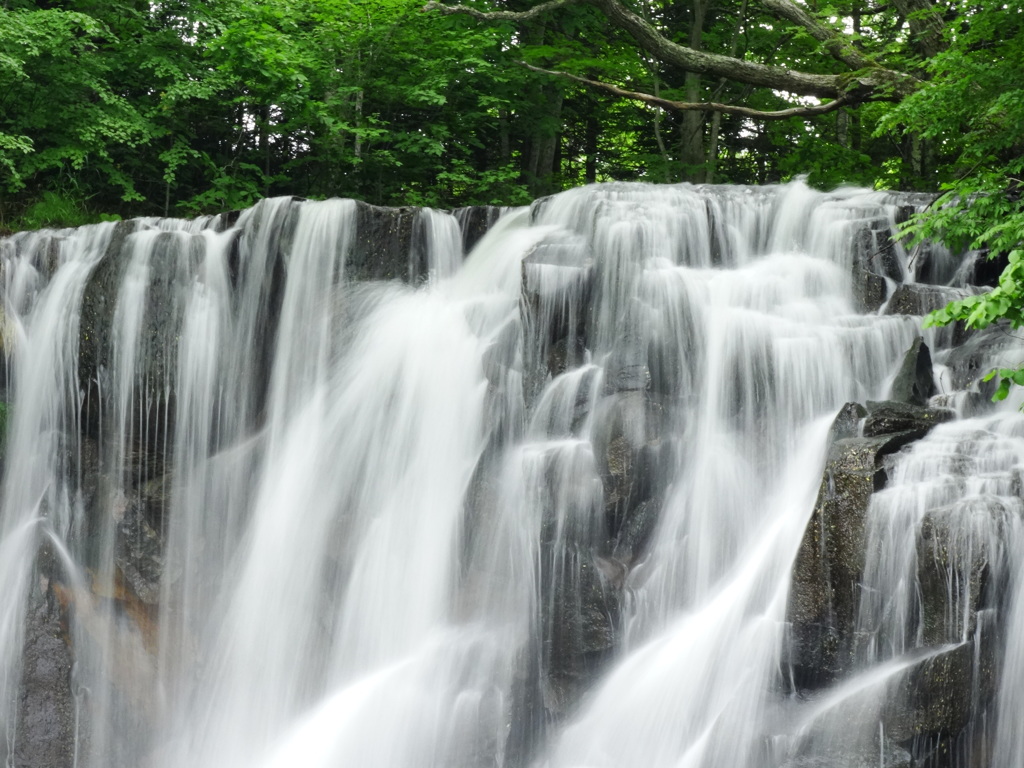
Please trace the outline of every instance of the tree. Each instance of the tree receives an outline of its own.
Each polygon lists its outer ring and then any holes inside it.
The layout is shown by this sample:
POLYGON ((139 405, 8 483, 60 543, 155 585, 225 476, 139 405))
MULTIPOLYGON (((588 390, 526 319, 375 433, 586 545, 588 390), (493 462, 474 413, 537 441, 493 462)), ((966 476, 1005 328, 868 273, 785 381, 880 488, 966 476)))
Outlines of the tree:
MULTIPOLYGON (((684 135, 691 138, 699 128, 693 113, 715 115, 706 131, 710 146, 716 148, 723 120, 738 118, 753 149, 745 158, 764 157, 771 145, 791 144, 803 125, 813 141, 796 141, 785 161, 791 171, 827 165, 840 175, 818 181, 850 181, 870 168, 877 184, 940 185, 943 193, 928 211, 912 219, 904 232, 914 237, 941 239, 955 248, 983 249, 1006 265, 996 287, 989 293, 955 302, 928 318, 933 325, 961 321, 976 329, 1000 321, 1017 330, 1024 322, 1024 8, 997 0, 956 0, 945 5, 927 0, 895 0, 890 8, 868 8, 860 0, 817 10, 786 0, 757 0, 758 8, 772 17, 754 23, 773 34, 779 21, 784 25, 784 42, 757 62, 738 50, 735 33, 727 49, 720 34, 716 52, 706 47, 709 0, 691 0, 689 18, 679 25, 674 3, 647 0, 629 8, 622 0, 549 0, 523 10, 488 10, 430 0, 424 10, 467 16, 490 23, 529 23, 584 6, 598 10, 614 27, 630 36, 641 58, 656 61, 652 88, 641 89, 627 67, 602 79, 586 73, 569 57, 558 70, 523 62, 531 70, 685 116, 684 135), (864 148, 866 126, 870 136, 897 135, 904 137, 897 158, 879 158, 883 173, 878 174, 864 148), (719 83, 716 93, 738 85, 733 101, 697 100, 701 78, 719 83), (825 143, 819 126, 805 119, 836 112, 835 134, 825 143), (673 98, 660 83, 662 73, 675 74, 686 100, 673 98), (782 123, 784 139, 771 138, 782 123), (790 104, 779 109, 767 106, 781 100, 790 104)), ((995 397, 1005 397, 1011 383, 1024 385, 1024 365, 991 373, 1001 378, 995 397)), ((691 166, 700 153, 684 137, 683 155, 691 166)), ((746 2, 742 3, 737 28, 748 23, 746 2)))
MULTIPOLYGON (((429 5, 438 12, 420 14, 421 0, 160 0, 5 0, 0 11, 0 218, 22 215, 23 226, 79 222, 104 210, 122 215, 196 213, 243 207, 266 195, 351 196, 382 204, 460 205, 474 203, 515 204, 578 184, 611 179, 766 183, 805 173, 820 187, 842 183, 929 188, 964 175, 958 148, 974 128, 954 128, 954 112, 929 117, 926 93, 945 100, 956 88, 955 68, 1000 24, 998 3, 935 5, 929 0, 897 0, 883 7, 864 0, 833 0, 829 7, 784 0, 501 0, 477 7, 429 5), (48 201, 48 216, 23 213, 48 201)), ((997 82, 1013 74, 985 70, 997 82)))
POLYGON ((814 72, 783 65, 762 64, 732 55, 704 51, 696 41, 702 36, 695 31, 702 25, 694 21, 688 42, 680 43, 618 0, 550 0, 523 11, 483 11, 463 5, 448 6, 432 0, 424 8, 446 14, 462 14, 486 21, 528 22, 572 6, 586 4, 598 9, 611 24, 630 35, 640 50, 663 64, 690 74, 706 76, 825 101, 794 106, 784 110, 764 110, 743 105, 714 102, 682 102, 592 79, 568 72, 551 72, 557 76, 584 83, 621 97, 631 98, 674 111, 720 112, 762 119, 773 119, 824 114, 840 108, 879 100, 892 101, 899 100, 913 91, 918 81, 914 75, 883 65, 883 56, 864 53, 837 25, 820 21, 791 0, 760 0, 760 4, 778 20, 788 22, 796 33, 813 38, 832 61, 821 71, 814 72), (836 63, 845 71, 835 73, 836 63))
MULTIPOLYGON (((129 197, 134 194, 132 179, 120 168, 113 151, 114 147, 132 148, 146 141, 152 129, 143 112, 112 83, 113 62, 106 54, 113 37, 110 28, 90 15, 75 11, 21 8, 0 8, 0 168, 9 191, 22 190, 36 177, 46 176, 53 188, 75 186, 83 173, 99 177, 129 197)), ((124 3, 117 12, 131 13, 130 4, 124 3)))
MULTIPOLYGON (((964 7, 954 23, 945 29, 942 49, 924 63, 929 79, 887 116, 886 121, 925 136, 942 156, 942 194, 926 213, 912 220, 906 232, 919 239, 938 238, 957 248, 985 249, 989 258, 1005 264, 997 286, 988 293, 958 301, 931 315, 930 324, 947 324, 959 320, 974 329, 1002 321, 1014 330, 1024 326, 1024 201, 1020 198, 1024 181, 1024 8, 992 0, 984 0, 964 7)), ((997 400, 1006 397, 1011 383, 1024 384, 1024 367, 998 370, 997 400)))

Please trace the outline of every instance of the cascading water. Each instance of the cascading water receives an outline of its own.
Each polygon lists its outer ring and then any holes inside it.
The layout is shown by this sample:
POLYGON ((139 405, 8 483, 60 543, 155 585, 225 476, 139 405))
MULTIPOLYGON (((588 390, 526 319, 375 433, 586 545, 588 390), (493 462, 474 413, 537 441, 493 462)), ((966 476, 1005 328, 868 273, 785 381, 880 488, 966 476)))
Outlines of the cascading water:
MULTIPOLYGON (((1023 610, 1020 486, 1024 437, 1019 418, 999 412, 928 427, 882 427, 886 407, 831 424, 843 404, 895 398, 926 309, 877 311, 888 293, 907 279, 962 280, 971 271, 947 254, 909 256, 887 236, 909 205, 897 196, 853 190, 822 195, 798 183, 768 188, 612 185, 576 190, 503 215, 463 262, 463 237, 472 216, 422 210, 410 220, 397 267, 373 266, 368 209, 350 201, 266 200, 235 219, 154 220, 18 235, 3 241, 5 349, 12 393, 0 543, 0 712, 10 764, 22 766, 39 712, 62 724, 53 766, 282 766, 622 768, 780 766, 1016 765, 1022 653, 1010 628, 1023 610), (814 531, 822 530, 821 553, 835 545, 823 516, 843 491, 844 450, 868 450, 874 462, 848 474, 866 487, 856 578, 842 582, 841 563, 824 561, 823 601, 805 594, 799 574, 814 531), (63 706, 33 692, 34 645, 42 627, 57 635, 72 668, 63 706), (966 689, 938 715, 925 701, 938 668, 966 689), (809 666, 800 637, 836 639, 830 662, 809 666), (365 279, 382 275, 424 278, 414 286, 365 279), (797 608, 821 603, 820 616, 808 625, 797 608)), ((941 381, 962 388, 952 333, 928 333, 941 381)), ((935 400, 975 413, 978 396, 948 392, 935 400)), ((939 418, 919 405, 912 418, 939 418)), ((930 288, 930 302, 955 290, 930 288)))

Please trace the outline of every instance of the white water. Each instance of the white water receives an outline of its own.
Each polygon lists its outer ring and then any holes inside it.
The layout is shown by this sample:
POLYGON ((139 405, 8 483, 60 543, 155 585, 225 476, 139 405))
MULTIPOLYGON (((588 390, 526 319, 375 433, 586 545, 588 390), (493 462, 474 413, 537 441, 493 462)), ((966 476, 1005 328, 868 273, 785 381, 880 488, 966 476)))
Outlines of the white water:
MULTIPOLYGON (((895 459, 888 488, 872 501, 856 671, 810 701, 786 692, 783 664, 790 572, 818 491, 829 422, 844 402, 882 399, 919 328, 919 318, 857 313, 852 283, 858 230, 896 215, 885 195, 849 189, 827 196, 796 184, 768 189, 615 185, 565 192, 529 212, 509 212, 464 261, 456 218, 423 210, 412 257, 428 268, 418 286, 350 283, 345 268, 357 237, 354 203, 266 200, 225 230, 216 221, 145 220, 120 248, 125 268, 112 301, 110 351, 86 406, 97 427, 84 428, 77 359, 78 313, 86 283, 112 240, 111 226, 19 237, 4 243, 5 343, 13 387, 0 549, 0 718, 14 738, 21 639, 43 527, 61 543, 71 604, 80 766, 386 768, 532 765, 569 768, 756 767, 827 763, 844 750, 888 766, 897 752, 878 727, 907 670, 975 640, 993 614, 1019 615, 1024 599, 997 601, 973 618, 970 585, 949 583, 947 636, 931 636, 915 603, 921 525, 944 521, 951 579, 984 553, 987 577, 1011 595, 1019 581, 1019 463, 1024 451, 1018 420, 1004 415, 943 426, 895 459), (151 557, 163 575, 158 587, 124 551, 153 540, 163 525, 164 549, 151 557)), ((1021 749, 1013 724, 1022 686, 1002 686, 999 727, 982 726, 1007 768, 1021 749)), ((1024 654, 1011 637, 1005 671, 1018 681, 1024 654)), ((978 722, 995 720, 973 692, 978 722)), ((917 269, 897 247, 900 275, 917 269)))

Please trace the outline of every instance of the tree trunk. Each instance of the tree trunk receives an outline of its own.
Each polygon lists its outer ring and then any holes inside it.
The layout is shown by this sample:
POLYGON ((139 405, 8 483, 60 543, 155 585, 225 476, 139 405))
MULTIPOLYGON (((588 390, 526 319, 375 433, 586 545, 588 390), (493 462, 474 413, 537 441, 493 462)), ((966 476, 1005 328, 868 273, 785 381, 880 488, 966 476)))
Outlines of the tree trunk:
POLYGON ((713 183, 717 167, 719 138, 721 122, 721 112, 715 112, 712 116, 711 124, 709 132, 705 176, 704 182, 709 184, 713 183))
POLYGON ((850 123, 849 114, 846 109, 839 109, 836 113, 836 128, 837 142, 841 147, 850 148, 850 123))
MULTIPOLYGON (((688 111, 683 114, 681 133, 681 158, 683 166, 683 179, 695 183, 701 183, 705 181, 704 119, 705 113, 698 111, 688 111)), ((703 29, 706 10, 706 0, 693 0, 689 44, 691 49, 699 52, 702 47, 703 29)), ((700 101, 702 80, 700 74, 688 72, 685 77, 684 85, 687 101, 693 103, 700 101)))
POLYGON ((591 184, 596 182, 597 159, 598 146, 599 124, 596 118, 591 112, 587 117, 585 127, 585 183, 591 184))
MULTIPOLYGON (((661 126, 664 115, 664 111, 659 109, 655 111, 653 127, 656 141, 663 164, 663 181, 669 184, 672 180, 671 166, 672 164, 664 139, 661 126)), ((656 69, 653 73, 654 79, 654 93, 656 97, 660 97, 660 77, 656 69)))

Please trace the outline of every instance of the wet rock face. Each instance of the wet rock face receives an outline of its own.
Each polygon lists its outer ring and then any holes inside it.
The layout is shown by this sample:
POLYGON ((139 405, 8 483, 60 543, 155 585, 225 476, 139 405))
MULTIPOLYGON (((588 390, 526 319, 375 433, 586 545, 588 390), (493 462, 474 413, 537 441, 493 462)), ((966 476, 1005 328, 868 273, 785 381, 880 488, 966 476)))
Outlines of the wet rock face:
POLYGON ((498 206, 471 206, 455 209, 452 213, 458 221, 463 235, 463 251, 468 254, 497 221, 500 217, 504 209, 498 206))
POLYGON ((161 580, 164 568, 163 551, 163 537, 159 528, 154 528, 147 519, 146 500, 137 498, 127 502, 124 514, 118 525, 115 543, 115 562, 125 581, 134 593, 144 604, 155 605, 159 602, 161 580))
POLYGON ((867 402, 868 413, 863 425, 863 433, 866 438, 908 432, 914 435, 911 439, 920 439, 938 424, 954 419, 953 411, 923 407, 908 403, 889 401, 867 402))
POLYGON ((594 270, 592 258, 584 242, 579 237, 567 235, 540 243, 523 260, 521 270, 522 289, 520 303, 522 326, 527 332, 525 355, 524 389, 527 402, 532 403, 550 378, 578 366, 582 361, 586 346, 586 309, 591 296, 594 270))
MULTIPOLYGON (((158 591, 164 510, 168 507, 170 486, 166 475, 169 462, 165 453, 175 442, 168 430, 175 422, 177 355, 183 315, 195 270, 202 257, 203 236, 179 231, 159 231, 147 220, 132 220, 116 223, 108 247, 85 287, 80 318, 79 375, 85 398, 82 406, 83 430, 89 444, 85 449, 85 483, 96 486, 96 477, 108 471, 94 441, 101 435, 114 435, 111 375, 115 368, 115 311, 134 256, 137 238, 145 236, 149 252, 136 381, 144 382, 146 406, 145 424, 135 424, 133 443, 127 447, 124 500, 98 498, 106 490, 91 488, 89 506, 103 505, 119 508, 118 564, 127 580, 145 602, 155 601, 158 591)), ((290 249, 301 201, 293 199, 277 206, 265 205, 252 210, 245 229, 233 231, 227 256, 232 287, 241 291, 242 258, 254 245, 256 231, 267 254, 267 270, 259 289, 263 294, 262 313, 255 323, 252 355, 255 360, 252 415, 257 418, 263 409, 276 333, 276 320, 286 277, 281 256, 290 249)), ((412 248, 419 208, 385 208, 356 203, 356 231, 346 263, 346 275, 350 281, 391 280, 415 281, 427 274, 421 250, 412 248)), ((473 211, 465 220, 477 238, 496 220, 500 209, 473 211)), ((238 214, 228 214, 211 222, 213 230, 225 231, 238 220, 238 214)))
POLYGON ((121 257, 127 236, 138 229, 139 222, 135 220, 117 222, 106 252, 100 264, 94 272, 83 298, 80 322, 81 343, 79 349, 79 365, 82 372, 89 372, 82 378, 88 382, 87 374, 94 374, 100 362, 109 360, 111 342, 110 335, 116 300, 125 268, 121 257))
POLYGON ((815 507, 795 561, 788 612, 791 631, 793 677, 798 688, 819 688, 832 682, 850 668, 855 648, 854 627, 865 560, 866 522, 871 495, 886 484, 884 459, 928 432, 937 424, 952 417, 952 413, 891 402, 869 404, 870 410, 856 404, 846 404, 834 422, 830 436, 831 442, 815 507), (855 436, 859 418, 863 418, 863 437, 855 436))
POLYGON ((904 279, 904 271, 897 252, 897 247, 888 221, 880 219, 866 222, 864 227, 857 231, 855 245, 855 259, 866 271, 898 282, 904 279))
POLYGON ((23 667, 14 748, 9 764, 15 768, 70 768, 74 763, 75 702, 71 687, 72 654, 66 639, 67 628, 62 624, 60 606, 49 587, 49 579, 42 577, 33 594, 28 614, 22 660, 23 667))
POLYGON ((853 286, 854 290, 854 303, 857 310, 862 313, 873 313, 878 311, 884 304, 887 298, 888 285, 884 277, 869 271, 857 268, 854 272, 853 286))
POLYGON ((357 202, 356 238, 351 252, 346 260, 345 270, 349 280, 392 280, 413 281, 427 274, 427 265, 423 263, 413 263, 410 259, 413 242, 413 232, 420 209, 415 207, 387 208, 357 202))
POLYGON ((545 706, 549 715, 557 718, 572 710, 610 658, 616 646, 623 587, 630 567, 643 558, 660 515, 668 464, 671 460, 669 443, 662 439, 660 430, 665 418, 660 405, 647 392, 632 390, 605 396, 593 417, 595 423, 593 438, 597 474, 601 483, 600 505, 593 517, 600 522, 589 541, 581 547, 568 540, 544 542, 546 556, 554 563, 565 563, 564 572, 553 574, 556 588, 551 601, 548 663, 545 670, 545 706))
POLYGON ((850 664, 852 653, 852 635, 858 596, 856 588, 863 565, 863 549, 867 508, 875 486, 875 476, 886 439, 842 438, 834 442, 829 452, 818 498, 795 563, 788 613, 792 635, 792 665, 797 688, 819 688, 835 680, 850 664))
POLYGON ((930 352, 922 337, 918 336, 913 342, 904 359, 893 383, 888 397, 892 400, 919 406, 926 406, 929 399, 937 392, 932 369, 932 362, 930 352))
POLYGON ((972 712, 972 698, 970 693, 974 674, 974 650, 972 644, 966 643, 930 656, 912 668, 902 679, 898 688, 890 697, 883 716, 890 739, 897 742, 910 742, 923 734, 933 734, 946 736, 959 734, 970 723, 972 712))
POLYGON ((654 525, 650 515, 658 513, 648 502, 661 496, 671 447, 661 437, 664 415, 664 408, 646 392, 630 391, 610 396, 603 401, 596 416, 594 443, 603 487, 604 515, 607 537, 612 541, 630 542, 628 546, 634 556, 639 554, 640 545, 646 538, 643 532, 654 525))
POLYGON ((980 330, 972 332, 965 342, 951 350, 944 361, 950 372, 952 386, 957 389, 966 389, 976 384, 985 397, 990 397, 995 388, 995 381, 981 382, 980 380, 989 370, 987 360, 997 357, 1002 350, 1009 349, 1015 341, 1008 325, 1001 322, 980 330))
POLYGON ((549 628, 545 633, 547 646, 544 687, 545 708, 549 716, 559 718, 572 712, 582 696, 608 661, 616 643, 616 628, 618 623, 621 583, 603 562, 584 554, 582 560, 574 565, 565 560, 567 567, 553 595, 547 617, 549 628))
POLYGON ((933 311, 941 308, 953 300, 965 297, 969 292, 962 289, 955 289, 943 286, 913 283, 899 285, 886 306, 885 313, 889 315, 899 314, 917 316, 923 316, 933 311))
MULTIPOLYGON (((976 737, 968 728, 994 700, 999 638, 993 627, 979 627, 987 608, 996 607, 1002 587, 991 583, 991 566, 1001 555, 997 530, 1020 511, 992 497, 976 497, 928 511, 918 526, 916 536, 916 577, 919 595, 920 636, 913 641, 919 661, 908 655, 909 665, 889 683, 877 718, 883 724, 886 744, 904 747, 917 765, 955 766, 958 754, 968 754, 976 737)), ((872 493, 885 487, 893 455, 953 415, 949 412, 889 401, 862 408, 848 404, 836 419, 819 495, 795 564, 789 608, 793 679, 797 689, 816 690, 840 681, 854 668, 854 657, 863 654, 865 639, 856 635, 867 556, 867 519, 872 493), (860 436, 855 436, 859 416, 860 436)), ((966 465, 958 470, 970 476, 972 468, 966 465)))

